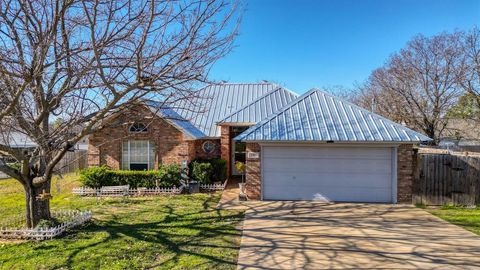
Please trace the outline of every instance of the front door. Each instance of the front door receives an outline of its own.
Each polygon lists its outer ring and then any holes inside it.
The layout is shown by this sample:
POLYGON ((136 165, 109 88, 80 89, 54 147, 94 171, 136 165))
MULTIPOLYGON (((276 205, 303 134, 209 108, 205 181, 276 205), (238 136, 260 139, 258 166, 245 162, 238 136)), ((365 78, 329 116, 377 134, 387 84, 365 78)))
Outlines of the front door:
POLYGON ((236 169, 235 162, 239 161, 240 162, 245 163, 246 161, 246 143, 244 142, 235 141, 232 139, 246 130, 250 127, 231 127, 231 139, 232 137, 231 144, 232 156, 231 161, 232 175, 241 175, 242 173, 237 171, 236 169))

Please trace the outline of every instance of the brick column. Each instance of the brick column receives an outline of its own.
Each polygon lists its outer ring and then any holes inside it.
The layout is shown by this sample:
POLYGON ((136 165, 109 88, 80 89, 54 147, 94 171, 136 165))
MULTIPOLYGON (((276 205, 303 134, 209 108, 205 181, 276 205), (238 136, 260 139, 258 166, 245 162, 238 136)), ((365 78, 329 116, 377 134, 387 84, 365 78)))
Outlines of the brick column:
POLYGON ((93 136, 92 135, 89 139, 89 142, 87 154, 87 163, 89 167, 94 166, 100 166, 100 150, 93 138, 93 136))
POLYGON ((260 154, 261 149, 259 143, 247 143, 246 146, 247 157, 246 160, 246 178, 245 185, 247 197, 250 200, 260 200, 261 198, 261 152, 260 154), (248 155, 249 152, 255 152, 259 153, 258 158, 249 158, 248 155))
POLYGON ((413 175, 414 173, 414 159, 413 144, 406 144, 404 145, 400 145, 397 150, 397 199, 398 203, 406 203, 411 204, 412 202, 413 175))
POLYGON ((231 144, 230 131, 230 127, 228 126, 221 126, 220 150, 220 154, 222 159, 226 160, 227 164, 227 176, 228 178, 231 174, 231 144))

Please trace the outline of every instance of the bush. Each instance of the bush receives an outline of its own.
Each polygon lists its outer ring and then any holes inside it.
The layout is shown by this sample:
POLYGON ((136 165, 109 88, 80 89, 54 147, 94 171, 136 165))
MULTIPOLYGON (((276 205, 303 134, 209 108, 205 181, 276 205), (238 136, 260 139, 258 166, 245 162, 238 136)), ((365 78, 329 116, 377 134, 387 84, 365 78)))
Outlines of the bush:
POLYGON ((227 178, 227 161, 223 159, 219 158, 214 158, 216 159, 211 159, 210 162, 212 164, 213 170, 212 181, 215 182, 224 182, 227 178))
POLYGON ((112 183, 111 185, 112 180, 109 176, 108 169, 105 165, 100 167, 91 167, 81 170, 80 175, 80 182, 81 182, 83 186, 94 188, 98 188, 102 186, 113 185, 112 183))
POLYGON ((190 179, 203 183, 220 182, 226 181, 226 169, 227 164, 225 160, 217 158, 212 159, 198 159, 190 163, 190 179))
POLYGON ((210 183, 212 178, 213 170, 211 163, 205 163, 197 161, 193 161, 191 164, 191 176, 192 180, 197 181, 201 183, 210 183))
POLYGON ((180 166, 173 164, 172 165, 160 166, 159 170, 141 171, 119 170, 113 170, 109 169, 105 166, 97 167, 92 167, 82 170, 80 174, 80 180, 83 186, 94 188, 98 188, 104 186, 109 186, 128 185, 132 188, 144 187, 149 188, 154 188, 158 185, 160 187, 165 187, 180 186, 180 166))
POLYGON ((180 185, 181 175, 181 169, 179 165, 175 164, 170 164, 168 165, 159 165, 160 178, 161 186, 164 187, 178 186, 180 185))

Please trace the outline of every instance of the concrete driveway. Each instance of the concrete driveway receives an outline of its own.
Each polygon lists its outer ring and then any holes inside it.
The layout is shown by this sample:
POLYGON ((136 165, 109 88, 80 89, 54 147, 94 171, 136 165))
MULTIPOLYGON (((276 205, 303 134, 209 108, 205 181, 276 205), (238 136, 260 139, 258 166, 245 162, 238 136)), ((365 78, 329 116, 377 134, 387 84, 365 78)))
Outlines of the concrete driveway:
POLYGON ((410 206, 374 204, 325 204, 313 202, 261 202, 250 205, 243 227, 243 233, 238 262, 238 269, 355 269, 363 268, 400 269, 457 269, 480 268, 480 237, 461 228, 441 220, 424 211, 410 206))

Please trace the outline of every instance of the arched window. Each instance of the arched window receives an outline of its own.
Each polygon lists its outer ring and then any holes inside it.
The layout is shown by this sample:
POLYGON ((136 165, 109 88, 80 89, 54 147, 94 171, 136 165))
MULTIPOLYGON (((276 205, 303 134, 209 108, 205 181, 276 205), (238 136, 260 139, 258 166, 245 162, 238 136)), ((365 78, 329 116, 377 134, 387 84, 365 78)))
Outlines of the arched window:
POLYGON ((148 130, 146 126, 144 124, 140 123, 133 123, 135 124, 131 125, 129 131, 132 132, 136 132, 134 133, 141 132, 147 132, 148 130))

